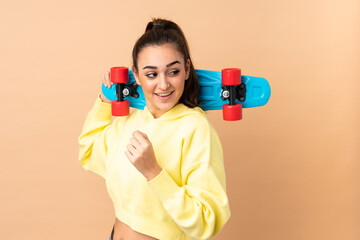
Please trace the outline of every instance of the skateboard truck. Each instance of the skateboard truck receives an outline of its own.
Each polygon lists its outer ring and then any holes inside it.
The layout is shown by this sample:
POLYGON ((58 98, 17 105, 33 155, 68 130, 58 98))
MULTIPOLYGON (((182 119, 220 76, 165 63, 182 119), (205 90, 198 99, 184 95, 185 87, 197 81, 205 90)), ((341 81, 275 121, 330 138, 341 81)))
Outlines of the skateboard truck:
POLYGON ((128 97, 126 96, 130 96, 134 98, 139 98, 139 94, 136 89, 137 89, 138 85, 136 82, 133 82, 127 85, 124 85, 123 90, 119 89, 119 92, 122 92, 123 96, 123 98, 128 97))
MULTIPOLYGON (((246 99, 246 85, 243 83, 239 84, 241 85, 236 86, 236 100, 237 98, 240 102, 244 102, 246 99)), ((224 101, 229 99, 230 97, 230 86, 228 86, 222 85, 221 99, 224 101)), ((234 101, 233 99, 230 101, 234 101)))
POLYGON ((111 103, 112 111, 112 115, 115 116, 125 116, 129 115, 129 102, 128 100, 124 100, 125 97, 131 94, 135 90, 138 98, 138 95, 134 86, 124 84, 128 82, 128 68, 124 67, 113 67, 110 71, 110 76, 111 82, 115 83, 116 85, 116 92, 117 100, 112 101, 111 103))
POLYGON ((237 68, 222 69, 222 91, 221 96, 222 100, 229 100, 229 104, 223 104, 223 119, 227 121, 236 121, 242 119, 242 104, 236 103, 236 99, 242 102, 246 100, 246 88, 245 84, 241 83, 241 70, 237 68))

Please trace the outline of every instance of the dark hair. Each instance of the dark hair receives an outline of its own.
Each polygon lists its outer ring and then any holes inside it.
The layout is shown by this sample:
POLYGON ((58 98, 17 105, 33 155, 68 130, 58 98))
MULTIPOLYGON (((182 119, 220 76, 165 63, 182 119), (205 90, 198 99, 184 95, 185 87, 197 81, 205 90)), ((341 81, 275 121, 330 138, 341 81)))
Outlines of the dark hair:
POLYGON ((189 78, 185 82, 184 90, 179 102, 191 108, 197 107, 201 105, 198 102, 199 85, 199 81, 194 68, 190 55, 188 44, 182 31, 180 27, 175 23, 171 21, 163 19, 154 19, 147 24, 145 32, 137 41, 133 49, 132 55, 133 59, 133 65, 134 69, 138 72, 138 56, 141 50, 146 47, 155 45, 159 46, 165 44, 173 44, 179 52, 183 55, 184 59, 185 67, 186 69, 186 63, 189 58, 190 62, 190 71, 189 78))

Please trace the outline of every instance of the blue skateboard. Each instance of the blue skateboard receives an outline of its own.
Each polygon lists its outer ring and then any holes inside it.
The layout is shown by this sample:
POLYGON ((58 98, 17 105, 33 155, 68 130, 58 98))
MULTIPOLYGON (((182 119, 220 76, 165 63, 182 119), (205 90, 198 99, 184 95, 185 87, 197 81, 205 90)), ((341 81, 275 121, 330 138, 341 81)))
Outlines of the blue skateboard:
MULTIPOLYGON (((258 107, 266 104, 270 98, 271 92, 270 86, 267 80, 263 78, 241 75, 241 69, 231 68, 229 69, 224 69, 220 72, 204 70, 196 70, 200 85, 200 90, 198 100, 202 104, 201 108, 205 111, 210 110, 223 110, 223 116, 224 120, 233 121, 242 119, 242 108, 258 107)), ((124 67, 116 67, 111 68, 110 79, 114 83, 110 89, 102 85, 102 91, 105 97, 112 101, 112 112, 113 116, 125 116, 129 114, 129 107, 144 109, 146 102, 142 88, 136 82, 132 71, 124 67)))

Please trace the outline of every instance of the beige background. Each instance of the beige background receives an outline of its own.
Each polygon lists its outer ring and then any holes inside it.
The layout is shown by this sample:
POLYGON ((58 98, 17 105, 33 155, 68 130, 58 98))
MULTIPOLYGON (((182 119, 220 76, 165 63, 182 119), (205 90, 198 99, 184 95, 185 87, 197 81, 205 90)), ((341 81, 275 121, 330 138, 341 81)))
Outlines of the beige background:
POLYGON ((244 120, 237 122, 223 122, 221 112, 208 112, 209 117, 220 135, 224 150, 228 189, 232 213, 231 219, 216 239, 277 240, 360 240, 360 96, 360 5, 358 0, 327 0, 187 1, 183 1, 47 0, 0 2, 0 80, 1 127, 0 162, 0 239, 94 239, 107 239, 114 220, 112 204, 107 194, 103 179, 82 169, 77 159, 77 139, 87 112, 91 107, 100 89, 100 75, 111 67, 119 65, 130 66, 132 46, 152 17, 164 17, 174 20, 182 27, 189 41, 195 66, 199 69, 220 70, 227 67, 241 67, 244 75, 266 77, 271 84, 272 94, 269 104, 264 107, 244 110, 244 120))

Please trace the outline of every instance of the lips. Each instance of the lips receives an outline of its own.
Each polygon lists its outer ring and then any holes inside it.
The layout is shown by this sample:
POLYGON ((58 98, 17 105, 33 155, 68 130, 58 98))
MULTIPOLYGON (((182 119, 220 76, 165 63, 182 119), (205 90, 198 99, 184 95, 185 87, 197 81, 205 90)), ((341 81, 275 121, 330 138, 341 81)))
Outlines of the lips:
POLYGON ((172 95, 174 91, 167 93, 156 93, 154 94, 162 100, 166 100, 169 99, 172 95))
POLYGON ((167 93, 155 93, 157 96, 164 97, 168 96, 173 93, 171 92, 167 93))

